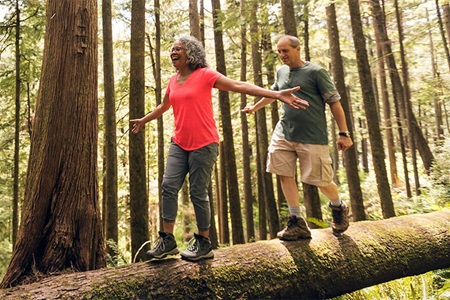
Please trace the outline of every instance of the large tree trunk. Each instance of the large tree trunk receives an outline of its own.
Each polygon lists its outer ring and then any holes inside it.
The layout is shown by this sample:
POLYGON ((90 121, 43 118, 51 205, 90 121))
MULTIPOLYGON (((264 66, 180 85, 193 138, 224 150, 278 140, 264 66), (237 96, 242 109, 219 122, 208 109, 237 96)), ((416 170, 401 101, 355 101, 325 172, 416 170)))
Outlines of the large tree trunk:
POLYGON ((31 272, 51 273, 68 268, 74 268, 82 271, 105 267, 103 238, 98 203, 97 166, 97 137, 98 115, 97 80, 97 2, 93 0, 87 1, 76 0, 63 2, 50 0, 47 3, 46 30, 42 70, 36 109, 29 162, 22 220, 19 234, 8 270, 3 278, 2 287, 17 283, 31 272))
POLYGON ((370 286, 400 278, 419 274, 432 270, 450 267, 450 209, 428 214, 398 217, 380 221, 365 221, 353 223, 341 238, 336 238, 329 229, 312 229, 312 239, 292 242, 283 242, 279 240, 263 241, 216 250, 214 259, 197 263, 174 259, 157 262, 138 263, 119 268, 106 269, 47 278, 41 282, 0 291, 0 299, 22 299, 26 297, 45 299, 144 299, 313 299, 330 298, 370 286))

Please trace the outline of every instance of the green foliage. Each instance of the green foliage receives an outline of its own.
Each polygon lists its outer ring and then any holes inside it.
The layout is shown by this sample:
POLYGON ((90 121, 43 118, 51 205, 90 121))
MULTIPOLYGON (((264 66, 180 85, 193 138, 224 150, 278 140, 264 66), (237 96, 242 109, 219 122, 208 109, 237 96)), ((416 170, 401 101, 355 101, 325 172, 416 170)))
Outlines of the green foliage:
POLYGON ((3 275, 9 263, 12 251, 11 237, 11 210, 12 198, 6 195, 4 190, 2 189, 4 180, 0 179, 0 275, 1 273, 0 280, 3 275))
POLYGON ((436 199, 437 203, 436 204, 442 207, 450 207, 450 167, 449 163, 450 159, 450 138, 447 137, 444 142, 443 145, 439 146, 435 149, 435 160, 432 166, 430 176, 433 188, 429 190, 430 196, 435 199, 436 199))
POLYGON ((450 295, 450 269, 429 272, 418 276, 407 277, 370 287, 348 294, 334 298, 334 300, 364 300, 368 299, 387 300, 401 300, 406 299, 410 300, 431 299, 448 299, 450 295))
POLYGON ((106 258, 107 266, 111 267, 115 267, 123 265, 125 265, 128 263, 125 256, 122 252, 118 245, 111 239, 106 241, 108 247, 112 250, 113 254, 107 253, 106 254, 106 258))

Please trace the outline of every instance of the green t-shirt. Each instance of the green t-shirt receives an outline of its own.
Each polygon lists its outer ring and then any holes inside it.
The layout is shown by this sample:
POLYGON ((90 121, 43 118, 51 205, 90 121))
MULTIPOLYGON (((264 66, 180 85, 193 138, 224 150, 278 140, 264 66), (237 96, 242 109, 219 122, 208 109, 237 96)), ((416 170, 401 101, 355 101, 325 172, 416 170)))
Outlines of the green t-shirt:
POLYGON ((295 109, 284 103, 281 104, 281 113, 280 120, 277 125, 274 132, 289 141, 310 144, 320 144, 324 145, 328 144, 328 140, 327 125, 325 111, 325 104, 339 101, 340 97, 327 71, 318 65, 307 61, 303 66, 292 69, 285 65, 278 70, 276 81, 272 87, 273 90, 282 90, 293 87, 300 86, 300 90, 294 93, 296 96, 309 102, 309 106, 305 110, 299 109, 295 109))

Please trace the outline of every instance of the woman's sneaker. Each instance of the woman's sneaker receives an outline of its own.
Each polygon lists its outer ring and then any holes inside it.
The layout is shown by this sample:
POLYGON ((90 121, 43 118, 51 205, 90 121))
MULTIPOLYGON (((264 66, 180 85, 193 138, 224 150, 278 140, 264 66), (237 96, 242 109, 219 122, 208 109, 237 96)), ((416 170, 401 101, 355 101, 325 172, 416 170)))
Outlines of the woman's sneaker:
POLYGON ((307 239, 311 238, 311 233, 309 228, 306 222, 302 217, 298 217, 294 215, 292 215, 288 217, 288 219, 287 226, 281 231, 277 233, 277 237, 282 240, 286 240, 290 241, 302 239, 307 239))
POLYGON ((167 233, 160 231, 159 232, 159 236, 157 240, 155 242, 153 249, 147 251, 146 255, 149 260, 156 259, 162 259, 168 256, 169 255, 175 255, 179 253, 175 239, 173 235, 174 234, 167 233))
POLYGON ((336 236, 338 236, 348 229, 349 225, 349 213, 348 206, 342 201, 341 200, 341 205, 337 207, 332 205, 333 204, 329 203, 329 206, 332 210, 332 219, 333 219, 331 224, 333 232, 336 236))
POLYGON ((194 233, 194 237, 189 241, 187 250, 181 252, 181 258, 187 260, 196 261, 202 259, 209 259, 214 257, 214 253, 213 253, 210 239, 198 234, 194 233))

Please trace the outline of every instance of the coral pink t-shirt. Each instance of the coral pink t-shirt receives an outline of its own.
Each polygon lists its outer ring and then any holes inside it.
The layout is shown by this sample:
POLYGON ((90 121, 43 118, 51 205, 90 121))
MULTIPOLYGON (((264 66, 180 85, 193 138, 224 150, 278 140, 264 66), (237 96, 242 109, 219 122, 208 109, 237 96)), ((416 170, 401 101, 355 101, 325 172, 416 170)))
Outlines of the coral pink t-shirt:
POLYGON ((212 143, 219 143, 219 136, 214 116, 212 104, 212 89, 216 81, 222 74, 214 70, 207 68, 199 68, 193 72, 187 80, 180 86, 177 82, 177 74, 173 75, 170 79, 166 92, 169 97, 170 102, 173 109, 175 128, 174 134, 172 140, 185 150, 190 151, 198 149, 212 143))

